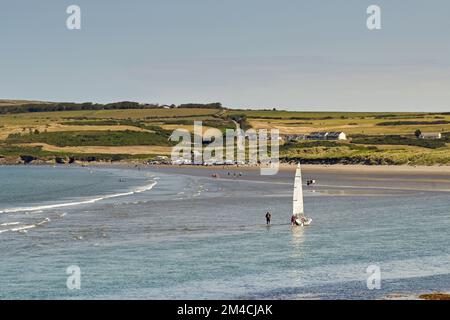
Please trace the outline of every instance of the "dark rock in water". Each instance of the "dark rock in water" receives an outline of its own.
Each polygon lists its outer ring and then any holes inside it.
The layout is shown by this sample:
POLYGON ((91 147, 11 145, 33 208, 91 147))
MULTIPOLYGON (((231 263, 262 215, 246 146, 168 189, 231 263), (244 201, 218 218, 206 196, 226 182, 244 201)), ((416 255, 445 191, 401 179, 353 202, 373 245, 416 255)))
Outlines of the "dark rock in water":
POLYGON ((55 157, 55 162, 58 164, 65 164, 66 162, 66 160, 64 158, 60 157, 55 157))
POLYGON ((75 157, 69 157, 69 159, 68 163, 71 164, 75 162, 75 157))
POLYGON ((36 160, 37 160, 37 158, 33 156, 27 155, 22 155, 21 154, 20 159, 24 164, 28 164, 33 161, 36 160))

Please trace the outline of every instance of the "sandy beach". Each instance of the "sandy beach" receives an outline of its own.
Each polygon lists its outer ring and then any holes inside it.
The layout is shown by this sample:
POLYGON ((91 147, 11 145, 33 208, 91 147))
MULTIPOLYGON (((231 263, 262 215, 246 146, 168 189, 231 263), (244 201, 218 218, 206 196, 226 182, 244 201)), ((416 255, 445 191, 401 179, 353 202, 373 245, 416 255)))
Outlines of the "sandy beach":
MULTIPOLYGON (((306 164, 302 164, 302 170, 314 172, 346 172, 350 173, 354 172, 379 173, 413 173, 417 174, 424 173, 433 173, 446 175, 450 176, 450 166, 438 165, 440 166, 419 166, 397 165, 374 166, 362 165, 343 165, 339 164, 333 165, 306 164)), ((242 166, 196 166, 174 165, 157 165, 157 167, 164 168, 190 168, 210 170, 217 169, 225 169, 245 171, 259 171, 260 169, 269 166, 256 165, 252 166, 248 165, 242 166)), ((281 163, 279 166, 279 171, 295 171, 296 165, 292 164, 281 163)), ((105 163, 96 163, 100 165, 105 163)), ((137 162, 133 164, 138 164, 137 162)))
MULTIPOLYGON (((315 190, 320 190, 335 194, 337 193, 344 194, 371 194, 403 192, 433 192, 450 192, 450 166, 440 167, 380 166, 338 165, 334 166, 312 165, 302 165, 304 179, 312 179, 316 180, 315 190)), ((213 167, 193 166, 153 166, 154 169, 174 174, 190 175, 202 177, 214 177, 221 179, 247 180, 274 183, 292 184, 295 165, 282 165, 276 175, 270 176, 261 175, 260 168, 255 166, 231 167, 217 166, 213 167)))

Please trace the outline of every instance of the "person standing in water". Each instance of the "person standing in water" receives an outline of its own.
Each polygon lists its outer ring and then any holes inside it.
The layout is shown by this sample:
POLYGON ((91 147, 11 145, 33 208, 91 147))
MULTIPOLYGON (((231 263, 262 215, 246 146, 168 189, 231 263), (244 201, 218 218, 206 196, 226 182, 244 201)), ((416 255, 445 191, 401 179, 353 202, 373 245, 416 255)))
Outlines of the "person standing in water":
POLYGON ((265 216, 266 218, 266 224, 269 225, 271 224, 271 220, 272 214, 271 216, 270 212, 267 212, 265 216))

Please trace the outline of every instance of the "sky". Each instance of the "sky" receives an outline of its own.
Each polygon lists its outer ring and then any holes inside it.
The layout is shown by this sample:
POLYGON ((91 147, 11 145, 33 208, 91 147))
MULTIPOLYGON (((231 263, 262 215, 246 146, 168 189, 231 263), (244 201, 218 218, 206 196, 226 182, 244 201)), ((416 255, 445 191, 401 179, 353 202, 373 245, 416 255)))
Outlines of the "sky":
POLYGON ((194 102, 204 103, 218 101, 231 108, 272 108, 303 111, 450 111, 450 18, 450 2, 446 0, 244 0, 140 0, 125 1, 104 0, 0 0, 0 99, 27 99, 53 101, 97 102, 102 103, 127 100, 147 103, 174 104, 194 102), (367 7, 373 4, 381 6, 382 30, 369 31, 366 26, 367 7), (67 30, 67 7, 74 4, 81 7, 81 30, 67 30))

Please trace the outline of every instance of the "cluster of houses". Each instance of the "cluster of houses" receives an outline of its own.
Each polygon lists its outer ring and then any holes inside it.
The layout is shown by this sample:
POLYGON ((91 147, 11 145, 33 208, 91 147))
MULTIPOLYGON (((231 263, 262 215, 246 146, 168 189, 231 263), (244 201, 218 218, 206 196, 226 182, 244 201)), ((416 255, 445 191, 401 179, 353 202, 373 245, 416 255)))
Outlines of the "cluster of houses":
MULTIPOLYGON (((306 140, 312 140, 335 141, 343 141, 347 140, 347 135, 343 132, 314 132, 307 134, 292 134, 282 135, 278 138, 286 143, 291 142, 306 140)), ((172 161, 169 157, 165 156, 157 156, 155 160, 150 163, 155 164, 161 164, 184 165, 190 165, 194 163, 189 159, 184 159, 176 160, 172 161)), ((231 161, 227 160, 221 161, 216 160, 212 160, 208 162, 204 162, 201 164, 205 166, 212 165, 245 165, 245 162, 231 161)), ((441 139, 442 137, 441 133, 421 133, 417 138, 424 139, 441 139)))
POLYGON ((343 132, 313 132, 309 134, 297 134, 285 135, 283 138, 285 142, 297 141, 306 140, 347 140, 347 135, 343 132))
MULTIPOLYGON (((313 132, 309 134, 290 134, 282 136, 282 139, 286 142, 306 140, 333 140, 340 141, 347 140, 347 135, 343 132, 313 132)), ((442 139, 442 133, 433 133, 421 133, 418 138, 423 139, 442 139)))
MULTIPOLYGON (((173 160, 167 156, 157 156, 154 160, 149 162, 149 164, 158 165, 158 164, 175 165, 193 165, 194 161, 190 159, 182 159, 184 158, 173 160)), ((238 166, 247 164, 243 161, 225 160, 213 159, 209 159, 211 160, 204 161, 198 164, 203 166, 226 165, 226 166, 233 165, 238 165, 238 166)))

